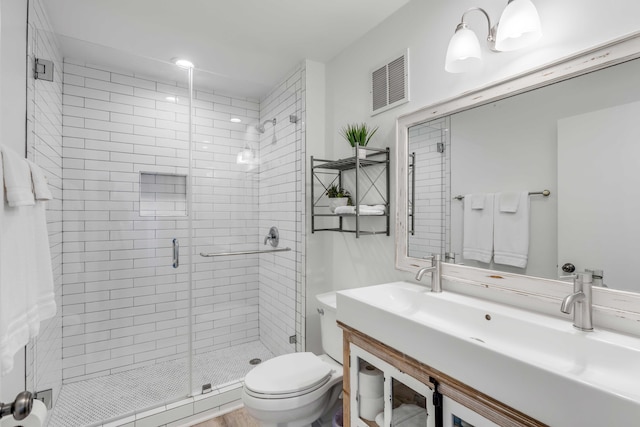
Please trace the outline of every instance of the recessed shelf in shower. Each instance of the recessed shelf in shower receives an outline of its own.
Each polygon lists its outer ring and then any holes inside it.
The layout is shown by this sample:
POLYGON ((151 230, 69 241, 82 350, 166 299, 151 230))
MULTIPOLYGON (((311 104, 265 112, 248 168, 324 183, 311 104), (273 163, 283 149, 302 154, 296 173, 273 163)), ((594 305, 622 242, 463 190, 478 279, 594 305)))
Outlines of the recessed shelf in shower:
POLYGON ((140 216, 187 216, 187 175, 151 172, 140 172, 140 203, 139 210, 140 216))

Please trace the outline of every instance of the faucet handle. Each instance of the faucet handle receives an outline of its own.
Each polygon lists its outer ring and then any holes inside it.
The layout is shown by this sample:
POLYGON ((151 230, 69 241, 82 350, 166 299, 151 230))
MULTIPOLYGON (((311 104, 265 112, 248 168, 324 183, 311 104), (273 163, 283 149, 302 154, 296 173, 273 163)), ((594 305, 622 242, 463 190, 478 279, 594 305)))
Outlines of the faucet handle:
POLYGON ((268 241, 271 245, 273 247, 277 247, 279 242, 279 233, 278 228, 274 226, 270 228, 269 233, 265 236, 264 241, 264 245, 266 245, 268 241))

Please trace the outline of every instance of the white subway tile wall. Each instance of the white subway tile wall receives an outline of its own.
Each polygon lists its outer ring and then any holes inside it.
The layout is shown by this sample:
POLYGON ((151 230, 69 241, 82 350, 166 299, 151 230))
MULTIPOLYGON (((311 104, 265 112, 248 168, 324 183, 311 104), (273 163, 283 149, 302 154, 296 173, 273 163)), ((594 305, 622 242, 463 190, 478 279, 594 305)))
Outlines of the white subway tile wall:
MULTIPOLYGON (((183 217, 145 217, 140 215, 140 171, 161 174, 188 174, 188 101, 184 82, 172 84, 66 59, 63 96, 64 196, 63 364, 65 382, 81 380, 186 356, 187 344, 188 286, 186 268, 172 269, 171 239, 180 239, 183 266, 187 265, 187 220, 183 217)), ((260 120, 260 101, 221 95, 196 89, 194 96, 193 207, 194 241, 194 352, 201 353, 259 339, 259 310, 271 313, 267 328, 274 323, 283 334, 295 335, 295 304, 296 256, 273 259, 252 256, 201 258, 198 253, 256 249, 267 230, 258 222, 264 210, 279 219, 292 248, 299 244, 300 223, 296 210, 296 183, 299 179, 295 156, 300 150, 300 131, 295 138, 295 128, 283 131, 281 144, 273 147, 260 140, 254 126, 260 120), (279 273, 269 278, 285 288, 286 306, 271 299, 259 302, 259 275, 261 268, 279 273), (278 166, 265 170, 265 164, 251 170, 236 163, 236 154, 248 144, 267 150, 264 159, 278 166), (261 191, 268 192, 272 204, 262 206, 261 191), (287 327, 280 325, 282 315, 290 316, 287 327), (242 118, 243 123, 230 123, 231 116, 242 118), (291 199, 292 205, 283 204, 282 197, 291 199), (280 276, 292 281, 281 285, 280 276), (265 176, 269 184, 260 182, 265 176)), ((296 70, 297 85, 293 95, 300 97, 300 70, 296 70)), ((274 337, 279 346, 288 347, 288 338, 274 337)), ((283 100, 281 109, 288 108, 292 101, 283 100)), ((293 101, 293 108, 300 108, 301 101, 293 101)))
POLYGON ((415 177, 415 191, 412 208, 414 233, 409 235, 409 256, 420 258, 436 253, 441 254, 447 250, 446 235, 448 213, 443 214, 443 206, 449 205, 445 202, 446 195, 450 193, 447 175, 449 168, 446 167, 449 152, 448 123, 445 117, 409 128, 409 153, 415 153, 415 162, 417 166, 413 170, 415 177), (444 144, 444 154, 438 151, 438 143, 444 144))
POLYGON ((29 1, 28 43, 27 110, 27 156, 41 167, 47 176, 54 199, 47 203, 47 222, 54 279, 54 288, 58 310, 56 316, 42 323, 38 337, 27 345, 27 389, 31 391, 53 389, 53 397, 56 401, 62 384, 62 302, 63 220, 62 139, 62 54, 41 0, 29 1), (54 82, 35 80, 33 76, 33 64, 36 57, 54 62, 54 82))
POLYGON ((267 123, 265 131, 260 138, 260 152, 261 160, 259 180, 259 229, 261 237, 266 235, 271 227, 275 226, 279 229, 280 239, 279 247, 290 247, 293 251, 260 255, 259 271, 260 339, 276 356, 296 351, 296 342, 304 342, 304 336, 296 336, 296 327, 300 323, 304 305, 299 293, 302 288, 303 265, 302 260, 304 213, 304 179, 302 167, 305 156, 302 127, 304 78, 305 74, 304 65, 294 70, 261 101, 261 121, 276 119, 275 132, 271 125, 267 123), (291 114, 299 119, 295 124, 290 119, 291 114), (290 336, 295 336, 296 341, 289 341, 290 336))

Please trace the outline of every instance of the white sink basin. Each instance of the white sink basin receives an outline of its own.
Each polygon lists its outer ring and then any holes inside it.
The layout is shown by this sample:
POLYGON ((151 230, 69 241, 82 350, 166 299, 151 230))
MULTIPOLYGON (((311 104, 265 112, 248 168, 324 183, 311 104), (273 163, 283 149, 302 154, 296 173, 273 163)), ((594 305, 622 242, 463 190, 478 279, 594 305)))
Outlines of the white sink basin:
POLYGON ((338 320, 467 384, 486 394, 551 426, 598 426, 621 425, 640 422, 640 339, 606 331, 582 332, 574 329, 569 321, 447 292, 436 294, 421 286, 405 281, 338 292, 337 315, 338 320))

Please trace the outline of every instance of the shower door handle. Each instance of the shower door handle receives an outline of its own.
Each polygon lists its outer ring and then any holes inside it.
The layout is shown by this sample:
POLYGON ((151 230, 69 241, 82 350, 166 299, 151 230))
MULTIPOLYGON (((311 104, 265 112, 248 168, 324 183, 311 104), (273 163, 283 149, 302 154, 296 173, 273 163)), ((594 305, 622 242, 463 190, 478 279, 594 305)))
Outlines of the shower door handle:
POLYGON ((178 241, 175 237, 172 242, 173 244, 173 265, 172 263, 173 268, 178 268, 179 266, 179 243, 178 241))

